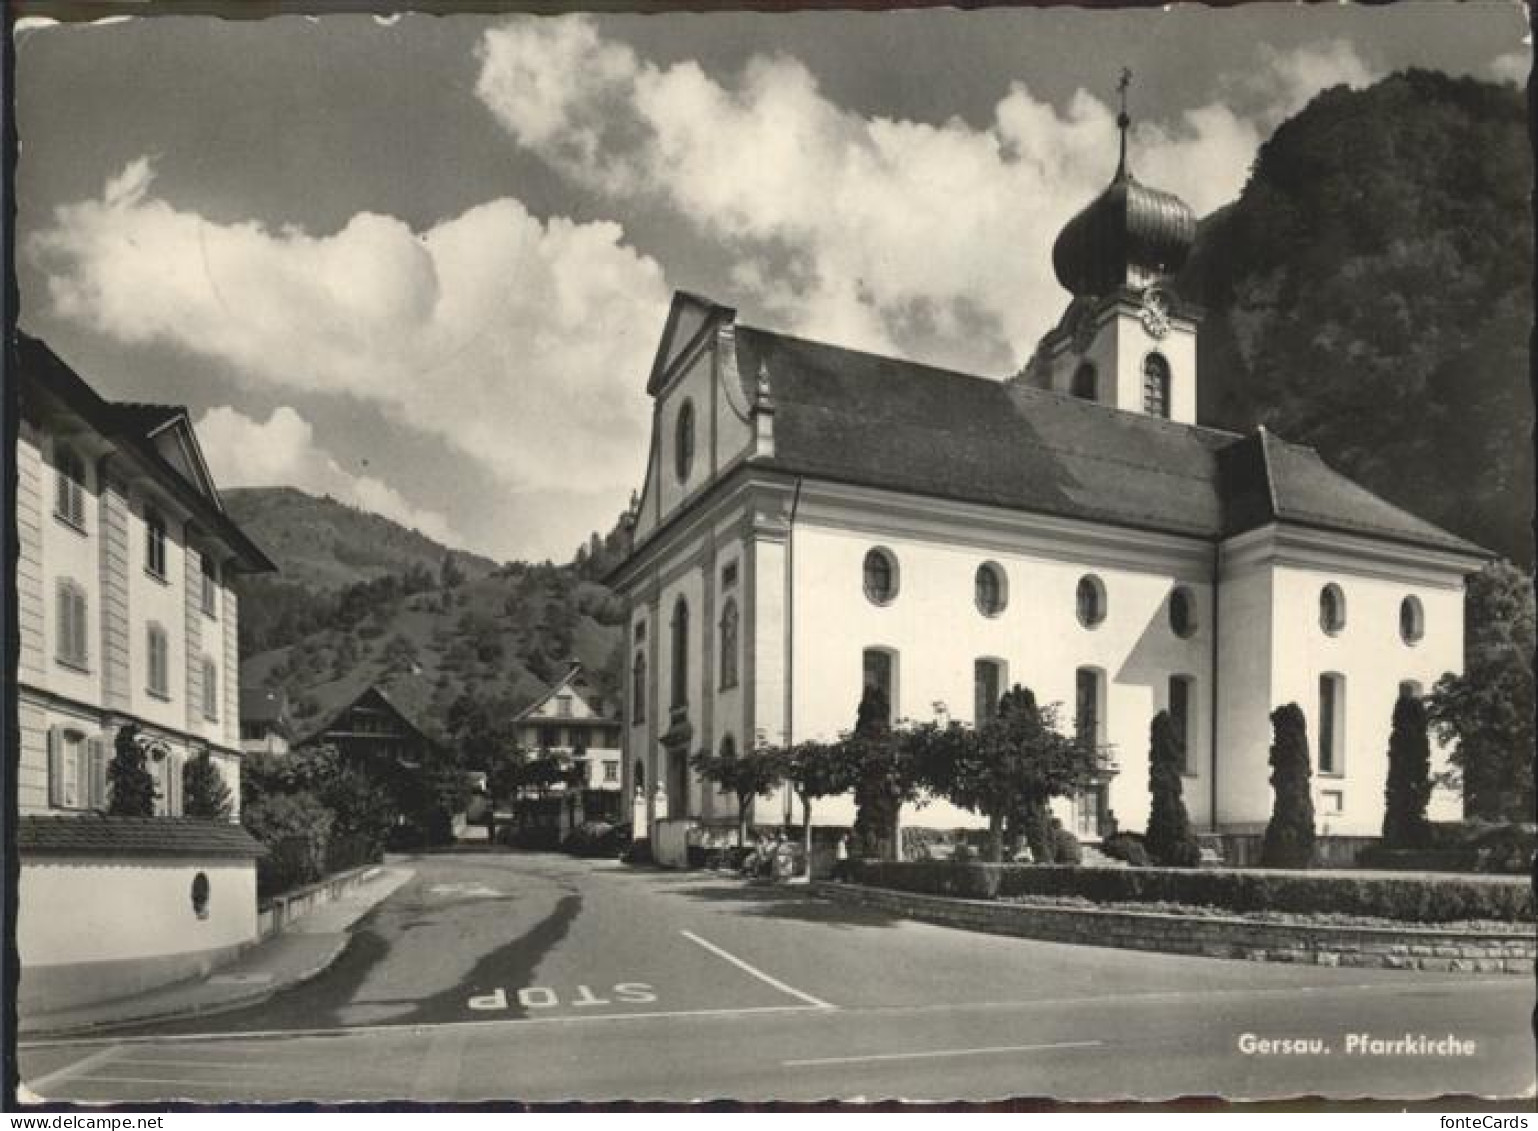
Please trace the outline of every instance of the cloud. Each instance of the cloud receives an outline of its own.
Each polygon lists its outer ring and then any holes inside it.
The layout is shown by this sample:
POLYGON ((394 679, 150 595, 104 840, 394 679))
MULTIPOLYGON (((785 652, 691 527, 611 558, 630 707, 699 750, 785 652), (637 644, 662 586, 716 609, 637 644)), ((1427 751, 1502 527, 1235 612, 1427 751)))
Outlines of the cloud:
MULTIPOLYGON (((737 258, 732 280, 744 293, 723 298, 759 305, 796 332, 985 372, 1007 372, 1022 363, 1066 301, 1050 270, 1050 246, 1061 226, 1108 181, 1116 163, 1113 108, 1081 90, 1059 108, 1017 83, 1003 93, 986 128, 956 120, 928 123, 859 115, 831 102, 802 63, 782 55, 757 55, 727 81, 690 62, 661 66, 602 36, 591 18, 512 19, 483 34, 476 93, 511 137, 575 183, 619 201, 641 196, 662 202, 737 258)), ((1238 193, 1263 134, 1323 86, 1370 81, 1370 70, 1346 44, 1324 43, 1289 53, 1261 52, 1259 65, 1229 83, 1242 112, 1223 101, 1192 109, 1174 123, 1143 122, 1135 128, 1133 165, 1142 177, 1178 192, 1204 214, 1238 193)))
POLYGON ((1498 81, 1522 87, 1527 84, 1532 67, 1532 58, 1530 50, 1521 50, 1501 54, 1490 62, 1489 73, 1498 81))
POLYGON ((404 496, 378 478, 350 473, 315 442, 312 425, 290 406, 277 407, 264 422, 247 416, 229 406, 209 408, 194 424, 215 481, 225 487, 287 485, 318 495, 326 495, 393 520, 452 547, 463 544, 443 514, 413 506, 404 496))
POLYGON ((360 211, 334 234, 313 235, 292 226, 273 231, 256 223, 215 223, 155 196, 153 161, 140 157, 107 181, 102 197, 57 207, 52 224, 29 239, 28 251, 44 272, 54 313, 122 343, 167 343, 218 363, 260 386, 356 398, 375 404, 394 422, 444 438, 487 469, 493 482, 514 490, 554 489, 577 479, 588 489, 619 492, 633 485, 645 451, 648 414, 643 380, 669 298, 660 265, 627 246, 618 224, 535 218, 516 199, 494 199, 418 234, 394 217, 360 211))

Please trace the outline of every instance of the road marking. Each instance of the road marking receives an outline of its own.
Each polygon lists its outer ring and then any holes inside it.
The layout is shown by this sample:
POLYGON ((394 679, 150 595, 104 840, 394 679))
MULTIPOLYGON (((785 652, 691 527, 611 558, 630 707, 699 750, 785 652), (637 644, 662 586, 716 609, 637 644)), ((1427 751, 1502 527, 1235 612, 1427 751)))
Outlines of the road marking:
POLYGON ((41 1095, 53 1084, 65 1081, 99 1066, 109 1062, 125 1051, 121 1045, 112 1045, 53 1072, 26 1083, 31 1090, 41 1095))
POLYGON ((698 945, 722 958, 767 984, 818 1009, 832 1009, 837 1008, 829 1003, 794 988, 766 973, 688 930, 681 930, 681 934, 698 945))
POLYGON ((782 1067, 795 1067, 872 1062, 955 1057, 1064 1049, 1102 1047, 1103 1041, 1085 1041, 1013 1046, 1000 1046, 965 1049, 935 1050, 906 1053, 877 1054, 782 1061, 782 1067))
POLYGON ((251 1061, 219 1061, 194 1058, 184 1059, 128 1058, 117 1062, 116 1067, 141 1067, 208 1068, 233 1069, 244 1069, 252 1067, 251 1061))

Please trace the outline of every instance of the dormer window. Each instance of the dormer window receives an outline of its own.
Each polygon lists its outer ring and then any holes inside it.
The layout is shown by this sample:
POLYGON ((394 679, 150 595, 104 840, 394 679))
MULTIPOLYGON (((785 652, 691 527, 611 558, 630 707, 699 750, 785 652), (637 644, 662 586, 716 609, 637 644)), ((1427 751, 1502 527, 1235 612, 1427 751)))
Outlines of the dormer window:
POLYGON ((675 438, 675 468, 678 480, 683 483, 688 479, 692 466, 695 445, 694 414, 692 402, 686 400, 681 407, 677 416, 675 438))
POLYGON ((1171 377, 1169 364, 1161 353, 1151 353, 1144 359, 1143 370, 1143 390, 1144 410, 1146 414, 1167 419, 1170 417, 1170 385, 1171 377))

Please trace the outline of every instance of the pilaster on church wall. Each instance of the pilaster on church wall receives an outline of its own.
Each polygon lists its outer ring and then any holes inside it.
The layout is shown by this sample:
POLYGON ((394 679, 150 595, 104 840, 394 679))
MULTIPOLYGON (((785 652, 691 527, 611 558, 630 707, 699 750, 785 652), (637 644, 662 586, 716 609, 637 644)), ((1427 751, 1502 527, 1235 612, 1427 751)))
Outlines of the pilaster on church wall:
POLYGON ((102 694, 104 706, 127 711, 132 705, 131 679, 129 506, 125 486, 113 471, 110 459, 101 463, 99 544, 100 560, 102 694))
MULTIPOLYGON (((183 672, 186 728, 190 734, 202 734, 208 729, 204 715, 203 674, 204 639, 201 594, 201 555, 189 540, 185 541, 183 583, 183 632, 185 640, 183 672)), ((217 665, 222 661, 222 639, 215 633, 209 643, 218 648, 214 658, 217 665)))
POLYGON ((19 430, 17 448, 16 523, 18 553, 15 570, 19 643, 18 672, 20 678, 36 683, 43 678, 45 670, 45 610, 48 606, 44 590, 42 533, 43 511, 43 463, 40 449, 41 435, 36 425, 24 419, 19 430))

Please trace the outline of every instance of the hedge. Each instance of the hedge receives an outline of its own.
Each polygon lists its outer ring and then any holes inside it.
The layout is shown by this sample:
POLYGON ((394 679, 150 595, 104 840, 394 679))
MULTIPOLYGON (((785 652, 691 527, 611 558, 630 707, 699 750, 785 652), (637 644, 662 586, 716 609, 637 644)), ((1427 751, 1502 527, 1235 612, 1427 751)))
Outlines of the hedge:
POLYGON ((1327 873, 1290 874, 1262 871, 1229 871, 1150 868, 1110 868, 934 862, 893 863, 855 860, 853 874, 856 882, 904 891, 976 899, 991 899, 1033 895, 1082 897, 1097 903, 1165 902, 1209 906, 1241 914, 1265 911, 1307 914, 1332 913, 1425 923, 1477 920, 1522 921, 1534 919, 1533 889, 1527 883, 1461 879, 1454 877, 1365 877, 1327 873))

